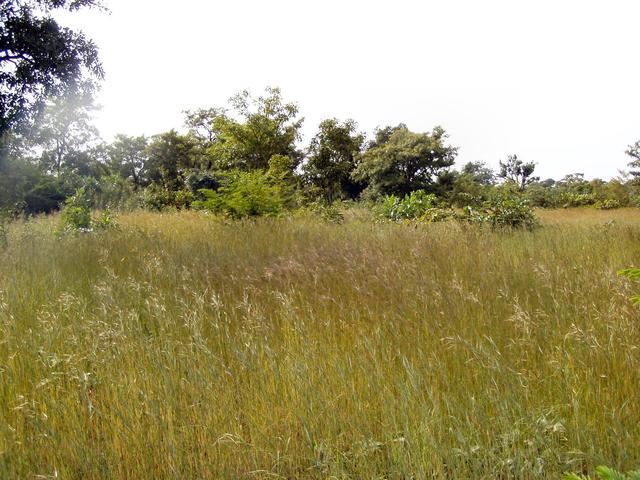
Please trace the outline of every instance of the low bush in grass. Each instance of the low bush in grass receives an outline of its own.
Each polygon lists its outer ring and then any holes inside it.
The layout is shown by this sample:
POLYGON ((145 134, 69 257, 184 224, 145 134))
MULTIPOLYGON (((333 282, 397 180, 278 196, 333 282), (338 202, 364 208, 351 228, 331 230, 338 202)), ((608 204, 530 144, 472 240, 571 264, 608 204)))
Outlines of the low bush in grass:
POLYGON ((422 190, 417 190, 401 198, 394 195, 388 195, 383 198, 376 208, 380 217, 396 221, 412 220, 417 219, 423 216, 430 210, 437 206, 437 197, 422 190))
POLYGON ((189 189, 171 190, 156 184, 152 184, 144 190, 142 201, 143 207, 150 210, 161 211, 169 209, 175 209, 180 210, 189 208, 194 199, 193 193, 189 189))
POLYGON ((91 201, 86 189, 84 187, 77 190, 73 196, 66 200, 65 204, 61 212, 61 223, 58 229, 58 234, 79 233, 85 233, 97 230, 105 230, 117 228, 117 223, 113 214, 108 210, 101 211, 100 217, 93 219, 91 209, 91 201))
POLYGON ((505 195, 497 196, 484 202, 479 206, 466 206, 461 211, 450 208, 438 206, 436 197, 421 191, 416 191, 402 198, 394 196, 386 196, 376 208, 380 217, 398 222, 407 221, 436 222, 450 220, 456 220, 470 223, 488 225, 494 228, 521 228, 532 229, 538 225, 538 220, 528 200, 518 195, 505 195))
POLYGON ((563 208, 568 208, 586 206, 592 206, 597 203, 597 199, 595 195, 591 193, 565 193, 562 197, 563 204, 563 208))
POLYGON ((528 201, 522 197, 514 196, 515 197, 497 198, 484 203, 483 209, 480 215, 471 217, 473 221, 478 221, 486 223, 495 228, 521 228, 530 229, 534 228, 538 225, 538 221, 533 209, 528 201))
POLYGON ((272 177, 265 173, 258 171, 249 172, 236 171, 226 174, 221 186, 217 190, 201 189, 200 192, 206 199, 192 202, 193 207, 235 219, 264 216, 272 217, 280 215, 284 209, 285 201, 281 187, 272 177))
POLYGON ((595 207, 601 210, 611 210, 621 208, 621 206, 620 202, 614 199, 604 199, 606 200, 599 201, 594 204, 595 207))

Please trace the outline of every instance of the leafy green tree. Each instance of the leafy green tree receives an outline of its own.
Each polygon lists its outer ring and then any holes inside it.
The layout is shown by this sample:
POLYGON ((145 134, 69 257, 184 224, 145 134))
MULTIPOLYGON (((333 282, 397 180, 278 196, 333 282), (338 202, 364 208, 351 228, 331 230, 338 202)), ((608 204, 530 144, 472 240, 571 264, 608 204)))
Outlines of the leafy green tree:
POLYGON ((24 192, 24 203, 23 207, 25 212, 30 214, 35 213, 48 213, 57 210, 71 192, 62 184, 54 178, 48 175, 42 175, 37 183, 30 189, 24 192))
POLYGON ((475 161, 477 162, 467 162, 462 168, 460 173, 479 185, 489 186, 490 185, 495 185, 496 181, 496 175, 494 171, 483 162, 475 161))
POLYGON ((98 140, 98 131, 91 123, 92 113, 96 108, 90 95, 85 93, 81 94, 55 98, 46 105, 42 116, 30 133, 32 145, 42 149, 41 162, 46 172, 53 173, 59 180, 64 167, 72 168, 80 166, 83 160, 88 161, 90 157, 84 153, 98 140))
POLYGON ((627 155, 633 159, 627 164, 631 169, 629 173, 633 178, 633 183, 639 183, 638 181, 640 178, 640 140, 634 143, 633 145, 629 145, 625 153, 627 155))
POLYGON ((363 183, 353 180, 352 174, 357 164, 357 157, 361 152, 365 139, 364 135, 357 132, 357 123, 351 119, 341 123, 336 118, 321 121, 318 132, 312 139, 309 147, 307 162, 303 165, 304 176, 306 183, 321 193, 327 203, 331 203, 337 199, 356 199, 364 187, 363 183))
POLYGON ((147 147, 148 143, 146 137, 142 136, 135 137, 119 134, 107 148, 107 153, 109 165, 111 169, 125 179, 130 179, 136 191, 144 184, 142 175, 144 170, 148 155, 147 147))
POLYGON ((17 127, 34 119, 44 105, 46 99, 53 96, 60 96, 89 86, 103 76, 96 46, 81 33, 60 26, 51 13, 58 9, 77 10, 83 7, 99 6, 98 0, 3 0, 0 4, 0 138, 12 127, 17 127))
POLYGON ((177 190, 184 187, 184 181, 190 169, 194 168, 193 153, 194 144, 191 137, 187 135, 181 135, 174 130, 153 136, 145 152, 147 158, 142 173, 146 181, 159 185, 164 189, 177 190))
POLYGON ((440 127, 435 127, 432 132, 420 133, 411 132, 404 123, 394 127, 387 127, 376 131, 375 138, 364 153, 360 156, 360 162, 351 176, 354 180, 367 183, 366 195, 372 197, 391 194, 402 196, 416 190, 424 189, 428 191, 433 186, 437 176, 453 165, 457 152, 457 148, 446 144, 447 133, 440 127))
POLYGON ((451 203, 458 206, 479 205, 484 201, 488 199, 490 193, 496 181, 496 177, 494 171, 482 162, 469 162, 462 167, 461 171, 454 175, 452 186, 448 194, 451 203))
POLYGON ((185 116, 185 125, 194 136, 195 137, 202 142, 210 146, 216 139, 218 133, 215 128, 215 123, 217 119, 225 114, 225 110, 218 108, 210 108, 208 109, 199 109, 192 111, 188 110, 184 112, 185 116))
POLYGON ((37 186, 43 179, 44 175, 36 165, 19 156, 10 155, 6 159, 0 166, 0 210, 8 209, 15 210, 22 210, 26 205, 25 199, 27 194, 37 186))
POLYGON ((513 182, 520 191, 524 191, 527 185, 539 180, 539 177, 534 177, 533 174, 536 166, 535 162, 528 162, 526 163, 521 160, 515 154, 508 156, 505 162, 499 161, 500 169, 498 176, 508 182, 513 182))
POLYGON ((297 118, 298 108, 296 104, 283 102, 280 88, 267 88, 264 95, 254 100, 246 90, 230 98, 232 114, 225 110, 209 110, 207 114, 198 118, 205 118, 204 122, 210 130, 210 138, 214 139, 208 153, 213 160, 215 167, 220 169, 267 170, 269 166, 269 160, 275 155, 282 155, 294 160, 294 166, 297 166, 303 154, 295 147, 300 137, 300 130, 303 120, 297 118))

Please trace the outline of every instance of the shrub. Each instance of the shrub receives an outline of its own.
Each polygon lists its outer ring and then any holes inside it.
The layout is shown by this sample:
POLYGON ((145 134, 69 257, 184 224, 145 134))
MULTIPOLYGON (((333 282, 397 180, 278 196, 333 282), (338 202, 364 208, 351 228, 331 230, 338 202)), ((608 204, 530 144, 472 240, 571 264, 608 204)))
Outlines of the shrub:
POLYGON ((585 206, 591 206, 597 203, 597 199, 594 194, 586 193, 567 193, 563 195, 563 208, 567 208, 585 206))
POLYGON ((617 200, 613 199, 604 199, 606 200, 598 201, 594 206, 597 208, 603 210, 608 210, 617 209, 621 207, 620 203, 617 200))
POLYGON ((204 197, 198 198, 199 190, 217 190, 221 185, 221 175, 213 171, 195 169, 190 171, 186 178, 186 184, 191 192, 194 196, 200 200, 204 200, 204 197))
POLYGON ((188 189, 174 190, 170 190, 155 184, 153 184, 145 189, 143 196, 142 203, 145 208, 152 210, 162 211, 168 208, 185 209, 189 208, 194 200, 194 195, 188 189))
POLYGON ((525 192, 525 196, 530 202, 532 206, 543 208, 557 208, 563 206, 563 196, 558 190, 558 189, 547 186, 540 183, 535 183, 528 187, 525 192))
POLYGON ((58 231, 61 234, 65 233, 90 232, 94 230, 102 230, 111 229, 116 227, 116 221, 112 214, 109 210, 105 210, 97 220, 94 220, 91 215, 91 194, 86 188, 82 187, 76 191, 74 195, 67 200, 61 214, 61 225, 58 231))
POLYGON ((116 174, 102 176, 95 184, 90 206, 95 209, 132 209, 139 206, 139 198, 140 194, 135 189, 131 181, 123 178, 116 174))
POLYGON ((115 229, 118 227, 116 219, 114 215, 108 210, 103 210, 100 216, 97 220, 92 220, 92 226, 97 230, 108 230, 115 229))
POLYGON ((228 174, 223 185, 217 191, 206 189, 199 191, 205 196, 205 200, 192 202, 194 207, 204 209, 214 213, 224 215, 236 219, 260 216, 277 216, 281 214, 284 208, 284 201, 280 186, 272 181, 271 176, 259 171, 247 172, 235 171, 228 174))
POLYGON ((377 209, 380 216, 394 221, 413 220, 422 217, 430 210, 436 207, 437 199, 435 195, 429 194, 422 190, 416 190, 407 195, 402 199, 394 195, 388 195, 383 198, 377 209))
POLYGON ((501 198, 487 202, 485 205, 486 209, 486 220, 493 228, 523 228, 532 229, 538 225, 538 221, 532 208, 527 200, 519 197, 512 197, 508 198, 501 198))
POLYGON ((455 211, 451 209, 439 208, 435 207, 430 209, 429 209, 420 217, 420 221, 430 223, 444 221, 457 218, 457 215, 455 211))
POLYGON ((323 220, 327 222, 339 224, 344 222, 344 215, 338 205, 338 203, 329 204, 329 205, 323 203, 317 202, 313 202, 309 207, 313 212, 323 220))
POLYGON ((156 184, 153 184, 145 189, 143 196, 143 205, 146 209, 161 211, 166 207, 172 205, 172 195, 169 190, 161 187, 156 184))
POLYGON ((62 230, 66 232, 75 231, 89 231, 91 228, 91 216, 90 211, 88 208, 81 206, 68 206, 63 209, 61 216, 62 220, 62 230))
POLYGON ((481 208, 466 207, 458 217, 460 219, 472 223, 489 225, 493 228, 512 228, 516 229, 520 228, 533 229, 538 225, 538 221, 532 208, 527 200, 518 196, 511 197, 498 197, 485 202, 481 208))

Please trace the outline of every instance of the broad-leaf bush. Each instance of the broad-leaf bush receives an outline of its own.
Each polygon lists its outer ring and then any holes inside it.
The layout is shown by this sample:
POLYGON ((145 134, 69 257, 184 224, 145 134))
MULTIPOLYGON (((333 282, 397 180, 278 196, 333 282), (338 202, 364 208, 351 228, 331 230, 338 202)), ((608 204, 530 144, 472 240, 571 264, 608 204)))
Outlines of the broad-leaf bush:
POLYGON ((532 229, 538 226, 538 220, 532 207, 528 199, 516 192, 508 190, 502 190, 478 207, 466 206, 456 218, 471 223, 487 225, 495 229, 502 228, 510 228, 517 229, 521 228, 532 229))
POLYGON ((527 200, 521 197, 513 196, 515 197, 499 198, 486 202, 484 206, 484 220, 494 228, 523 228, 532 229, 538 225, 538 221, 532 208, 527 200))
POLYGON ((607 199, 600 201, 596 202, 594 206, 599 209, 604 210, 609 210, 621 208, 620 204, 617 200, 613 199, 607 199))
POLYGON ((76 191, 76 193, 66 201, 61 213, 61 224, 58 230, 59 234, 83 232, 91 232, 95 230, 106 230, 116 228, 117 224, 114 215, 108 210, 104 210, 97 219, 92 219, 91 202, 91 195, 84 186, 76 191))
POLYGON ((377 207, 378 212, 381 217, 396 221, 410 220, 417 219, 423 216, 430 210, 437 206, 437 197, 422 190, 417 190, 401 198, 394 195, 388 195, 384 197, 377 207))
POLYGON ((156 184, 151 184, 144 192, 142 203, 146 209, 160 211, 167 209, 177 209, 179 210, 189 208, 194 199, 193 193, 187 189, 171 190, 156 184))
POLYGON ((217 190, 203 189, 199 191, 206 199, 193 202, 192 207, 206 210, 212 213, 223 215, 236 219, 261 216, 279 216, 283 211, 285 202, 280 185, 267 174, 260 171, 245 172, 237 170, 226 175, 222 186, 217 190))

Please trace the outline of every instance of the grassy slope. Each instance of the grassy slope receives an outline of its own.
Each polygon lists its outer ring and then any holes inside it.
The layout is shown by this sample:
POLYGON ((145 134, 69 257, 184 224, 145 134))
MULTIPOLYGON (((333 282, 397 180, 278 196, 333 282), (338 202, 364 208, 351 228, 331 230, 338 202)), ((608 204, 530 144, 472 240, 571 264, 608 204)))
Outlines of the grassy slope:
POLYGON ((165 215, 142 213, 121 217, 121 231, 57 240, 51 235, 52 219, 13 227, 9 249, 0 255, 0 478, 26 478, 57 473, 64 478, 364 478, 551 478, 566 470, 584 470, 602 462, 625 469, 640 466, 640 318, 628 300, 635 287, 614 274, 618 268, 640 264, 640 214, 636 211, 599 212, 585 211, 543 212, 544 227, 534 232, 496 233, 446 223, 417 228, 351 220, 340 226, 302 219, 223 225, 194 214, 165 215))

